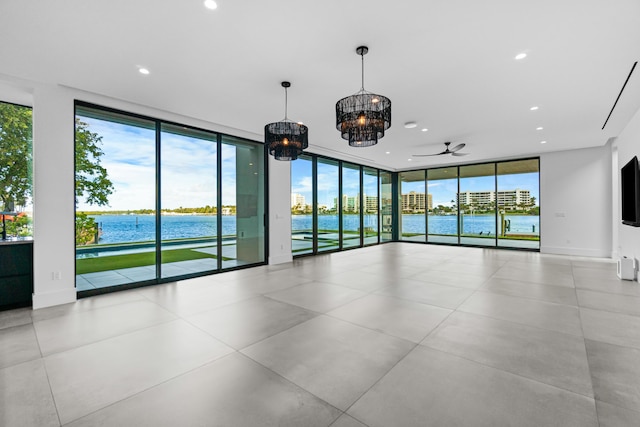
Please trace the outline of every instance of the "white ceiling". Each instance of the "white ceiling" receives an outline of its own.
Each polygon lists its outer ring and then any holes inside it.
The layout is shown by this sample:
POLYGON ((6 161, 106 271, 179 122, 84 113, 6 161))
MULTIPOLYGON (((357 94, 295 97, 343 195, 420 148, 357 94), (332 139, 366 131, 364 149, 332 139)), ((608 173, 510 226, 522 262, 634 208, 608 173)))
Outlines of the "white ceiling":
POLYGON ((282 80, 293 82, 289 92, 289 118, 303 121, 310 129, 310 151, 392 169, 405 169, 535 155, 545 152, 599 146, 620 132, 640 106, 640 68, 635 71, 605 129, 601 128, 634 62, 640 58, 640 0, 437 0, 321 0, 217 0, 219 7, 214 12, 204 8, 202 0, 56 0, 0 0, 0 82, 18 78, 28 81, 60 84, 251 132, 261 141, 265 124, 284 118, 282 80), (360 89, 360 60, 354 49, 363 43, 371 48, 365 59, 365 89, 392 99, 392 126, 376 147, 350 148, 335 128, 335 101, 360 89), (444 141, 465 142, 467 157, 442 156, 410 159, 411 155, 441 152, 444 141), (404 122, 417 121, 416 129, 404 129, 404 122), (152 72, 146 77, 137 72, 142 65, 152 72), (521 51, 529 55, 521 61, 513 59, 521 51))

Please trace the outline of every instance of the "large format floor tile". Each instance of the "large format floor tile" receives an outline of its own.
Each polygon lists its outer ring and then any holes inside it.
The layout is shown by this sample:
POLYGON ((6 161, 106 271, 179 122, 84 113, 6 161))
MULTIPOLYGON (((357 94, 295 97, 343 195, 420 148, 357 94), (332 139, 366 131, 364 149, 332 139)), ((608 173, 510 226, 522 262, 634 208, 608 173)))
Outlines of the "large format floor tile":
POLYGON ((45 358, 46 367, 61 421, 66 423, 205 364, 233 350, 203 332, 181 320, 163 324, 52 355, 45 358))
POLYGON ((247 299, 256 296, 256 294, 247 290, 242 289, 233 283, 225 282, 218 282, 205 286, 198 282, 199 286, 191 286, 189 280, 181 283, 171 283, 154 287, 146 288, 140 291, 145 297, 167 309, 171 312, 183 316, 188 316, 247 299))
POLYGON ((410 341, 418 343, 453 311, 433 306, 380 295, 369 295, 327 313, 327 315, 410 341))
POLYGON ((477 289, 486 281, 488 277, 476 275, 472 273, 461 272, 457 269, 453 269, 450 271, 430 270, 422 271, 410 277, 411 279, 444 285, 458 287, 468 289, 477 289))
POLYGON ((260 296, 188 317, 188 321, 225 343, 236 349, 240 349, 317 316, 317 313, 311 312, 302 308, 260 296))
POLYGON ((358 290, 322 282, 310 282, 281 291, 267 294, 268 297, 284 302, 302 307, 316 312, 323 313, 338 307, 356 299, 363 297, 366 293, 358 290))
POLYGON ((633 410, 640 408, 640 349, 636 349, 607 344, 595 341, 585 340, 592 378, 595 397, 598 400, 633 410))
POLYGON ((576 307, 557 304, 484 292, 477 292, 458 308, 462 311, 528 325, 559 332, 582 336, 579 313, 576 307))
POLYGON ((39 427, 54 426, 60 426, 43 361, 39 359, 5 368, 0 370, 0 424, 4 427, 20 427, 35 426, 39 427))
POLYGON ((533 327, 471 314, 456 312, 450 316, 431 334, 422 343, 423 345, 529 378, 593 398, 589 368, 583 338, 571 335, 563 334, 533 327))
POLYGON ((512 426, 525 427, 554 426, 597 427, 598 423, 593 399, 566 391, 441 352, 418 346, 355 404, 347 412, 371 427, 448 426, 472 426, 477 427, 512 426))
POLYGON ((119 426, 256 426, 326 427, 340 415, 340 411, 249 359, 236 353, 215 361, 78 420, 70 425, 75 427, 100 425, 119 426))
POLYGON ((640 297, 635 297, 627 295, 623 295, 577 289, 576 292, 580 307, 589 308, 632 315, 636 316, 640 316, 640 297))
POLYGON ((32 324, 26 324, 28 325, 16 326, 10 328, 0 329, 0 368, 2 368, 31 360, 41 358, 41 353, 32 324))
POLYGON ((519 280, 496 278, 491 278, 484 283, 480 290, 518 297, 528 298, 560 304, 577 306, 576 294, 575 290, 567 287, 538 284, 519 280))
POLYGON ((622 280, 615 278, 598 278, 584 277, 584 278, 575 278, 575 287, 579 289, 583 289, 609 293, 633 296, 640 297, 640 287, 637 282, 622 280))
POLYGON ((345 410, 413 348, 415 344, 325 316, 320 316, 242 350, 246 355, 340 409, 345 410))
POLYGON ((640 317, 598 310, 594 310, 585 308, 580 308, 580 314, 585 338, 608 343, 640 349, 640 317))
POLYGON ((596 401, 596 405, 600 427, 631 427, 640 426, 640 412, 624 408, 599 401, 596 401))
POLYGON ((177 317, 156 304, 142 300, 91 310, 83 311, 46 320, 33 322, 43 355, 47 355, 66 350, 157 324, 173 320, 177 317))
POLYGON ((526 271, 520 268, 514 267, 509 267, 508 264, 496 272, 493 277, 506 279, 519 280, 546 285, 561 286, 572 288, 574 287, 574 280, 572 274, 563 274, 553 271, 538 270, 534 269, 526 271))
POLYGON ((474 290, 451 286, 444 285, 418 280, 405 279, 393 285, 380 289, 376 294, 391 296, 441 307, 455 309, 474 293, 474 290))
MULTIPOLYGON (((541 254, 534 252, 390 242, 360 249, 299 258, 289 263, 261 266, 82 299, 75 303, 35 310, 20 309, 0 313, 0 426, 65 425, 169 426, 178 425, 375 427, 382 426, 584 426, 623 427, 640 425, 640 285, 615 278, 616 265, 611 260, 541 254)), ((96 273, 94 280, 110 280, 110 273, 96 273)), ((205 265, 194 261, 189 268, 200 269, 205 265)), ((117 273, 137 274, 137 269, 117 273)))

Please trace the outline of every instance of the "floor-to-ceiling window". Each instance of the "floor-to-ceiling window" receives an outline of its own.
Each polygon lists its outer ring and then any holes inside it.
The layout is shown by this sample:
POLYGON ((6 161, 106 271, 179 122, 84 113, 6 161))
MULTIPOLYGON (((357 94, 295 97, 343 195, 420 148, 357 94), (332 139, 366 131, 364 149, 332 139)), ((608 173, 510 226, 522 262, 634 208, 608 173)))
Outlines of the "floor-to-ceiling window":
POLYGON ((265 209, 264 172, 264 151, 263 146, 237 138, 223 135, 221 149, 221 214, 219 218, 221 222, 221 252, 220 256, 222 268, 261 263, 265 261, 265 209))
POLYGON ((363 235, 364 245, 377 244, 379 240, 379 199, 378 170, 371 168, 363 167, 362 205, 363 217, 363 235))
POLYGON ((380 211, 380 220, 381 224, 380 229, 380 241, 383 242, 393 241, 393 235, 393 173, 385 171, 380 171, 379 186, 380 201, 379 205, 380 211))
POLYGON ((161 128, 161 209, 161 277, 169 277, 218 269, 216 254, 218 244, 217 221, 217 134, 162 123, 161 128))
POLYGON ((539 201, 539 159, 529 159, 445 167, 425 170, 399 172, 398 176, 400 240, 424 242, 423 228, 426 223, 427 243, 459 244, 477 246, 494 246, 528 249, 539 249, 540 234, 539 201), (423 178, 426 171, 426 197, 423 192, 425 188, 423 178))
POLYGON ((454 166, 427 170, 427 179, 428 217, 427 221, 428 229, 428 241, 432 243, 458 244, 458 207, 457 203, 458 185, 458 168, 454 166))
POLYGON ((138 117, 100 109, 78 106, 76 110, 75 150, 76 198, 76 286, 78 291, 83 291, 151 280, 157 278, 156 261, 156 134, 154 121, 138 117))
POLYGON ((291 225, 292 231, 292 255, 300 255, 313 253, 313 243, 314 239, 313 226, 313 158, 305 155, 300 155, 297 160, 291 162, 291 209, 292 221, 291 225))
POLYGON ((361 245, 360 241, 361 219, 360 213, 361 209, 361 204, 360 197, 361 193, 360 176, 360 166, 353 164, 342 162, 342 194, 341 198, 342 202, 342 249, 357 247, 361 245))
POLYGON ((15 238, 24 238, 32 236, 32 216, 33 208, 31 199, 32 187, 32 111, 30 107, 0 101, 0 213, 0 239, 15 238))
POLYGON ((304 154, 291 163, 291 212, 292 252, 294 256, 356 248, 392 240, 393 214, 393 174, 382 170, 312 154, 304 154))
POLYGON ((82 103, 77 103, 76 110, 76 283, 78 292, 141 283, 155 283, 173 278, 192 277, 234 267, 263 263, 265 259, 264 149, 262 144, 211 132, 82 103))
POLYGON ((340 211, 341 207, 339 179, 339 161, 322 158, 317 158, 317 204, 316 208, 317 216, 317 248, 319 252, 334 250, 340 249, 340 211))
POLYGON ((399 218, 401 234, 401 240, 424 242, 426 241, 426 213, 428 205, 427 200, 427 195, 425 189, 425 170, 402 172, 399 175, 400 189, 400 210, 401 214, 399 218))
POLYGON ((498 212, 498 246, 521 248, 539 249, 540 237, 539 181, 539 159, 528 159, 508 162, 501 162, 497 164, 497 191, 496 195, 498 212))
POLYGON ((459 171, 460 180, 459 205, 460 244, 495 246, 496 242, 496 208, 495 175, 495 163, 460 166, 459 171))

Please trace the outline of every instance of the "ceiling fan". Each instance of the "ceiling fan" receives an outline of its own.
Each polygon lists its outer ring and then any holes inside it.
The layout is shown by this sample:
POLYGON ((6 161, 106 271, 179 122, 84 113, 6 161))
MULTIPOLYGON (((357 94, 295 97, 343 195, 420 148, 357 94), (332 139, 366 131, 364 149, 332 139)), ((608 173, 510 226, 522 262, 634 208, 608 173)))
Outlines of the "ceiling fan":
POLYGON ((453 156, 464 156, 468 154, 469 153, 459 153, 458 151, 465 147, 466 143, 461 143, 450 149, 449 146, 451 142, 444 142, 446 149, 443 151, 439 153, 433 154, 420 154, 412 155, 416 157, 429 156, 433 156, 450 154, 453 156))

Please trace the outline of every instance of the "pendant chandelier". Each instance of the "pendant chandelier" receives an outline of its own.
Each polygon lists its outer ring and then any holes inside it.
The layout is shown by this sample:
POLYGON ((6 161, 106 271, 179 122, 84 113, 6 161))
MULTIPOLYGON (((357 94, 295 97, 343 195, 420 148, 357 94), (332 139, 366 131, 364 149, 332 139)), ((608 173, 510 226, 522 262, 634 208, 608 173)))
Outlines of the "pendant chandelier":
POLYGON ((362 57, 362 87, 356 94, 343 98, 336 103, 336 125, 343 139, 348 140, 350 146, 357 147, 366 147, 375 145, 391 125, 391 102, 389 98, 369 92, 364 89, 364 57, 368 52, 368 47, 362 45, 356 49, 356 53, 362 57))
POLYGON ((289 161, 296 160, 301 153, 308 147, 308 128, 302 124, 290 121, 287 116, 287 88, 291 86, 290 82, 285 81, 280 84, 285 90, 285 116, 283 120, 279 122, 270 123, 265 126, 265 143, 268 147, 269 154, 274 156, 275 160, 289 161))

